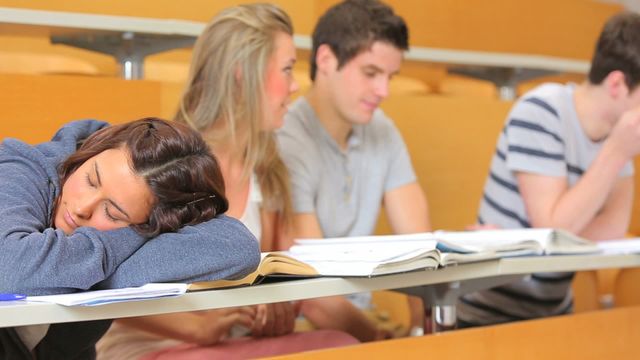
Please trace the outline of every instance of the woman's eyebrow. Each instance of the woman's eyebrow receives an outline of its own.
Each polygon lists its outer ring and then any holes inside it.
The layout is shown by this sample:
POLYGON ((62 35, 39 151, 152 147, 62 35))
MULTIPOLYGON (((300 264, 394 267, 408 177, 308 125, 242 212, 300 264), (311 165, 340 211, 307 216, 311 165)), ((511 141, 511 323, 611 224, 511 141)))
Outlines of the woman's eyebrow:
MULTIPOLYGON (((108 202, 114 207, 121 213, 126 216, 127 219, 131 219, 129 215, 125 210, 112 200, 108 198, 108 202)), ((94 164, 94 169, 96 176, 98 185, 102 187, 99 169, 97 161, 95 161, 94 164)))
POLYGON ((120 212, 124 215, 125 215, 127 219, 130 219, 130 217, 127 212, 123 209, 116 203, 113 200, 109 199, 108 198, 108 202, 113 206, 120 212))
POLYGON ((97 162, 98 161, 94 161, 94 169, 96 176, 98 185, 102 186, 101 181, 100 174, 97 162))

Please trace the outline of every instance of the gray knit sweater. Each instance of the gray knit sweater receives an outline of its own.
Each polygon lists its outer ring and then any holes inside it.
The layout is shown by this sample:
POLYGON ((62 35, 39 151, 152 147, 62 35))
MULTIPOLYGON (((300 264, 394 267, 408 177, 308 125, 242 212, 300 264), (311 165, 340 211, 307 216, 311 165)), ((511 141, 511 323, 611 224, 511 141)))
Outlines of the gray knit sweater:
MULTIPOLYGON (((77 144, 92 133, 108 125, 99 121, 86 120, 70 123, 57 132, 52 141, 35 146, 13 139, 6 139, 0 146, 0 293, 20 293, 35 295, 65 293, 98 288, 136 286, 151 282, 188 282, 240 277, 254 270, 260 259, 258 243, 251 233, 238 221, 223 215, 196 226, 187 226, 176 233, 166 233, 147 241, 129 227, 105 232, 83 227, 68 235, 51 227, 51 216, 56 198, 61 191, 57 171, 59 164, 76 150, 77 144)), ((4 341, 0 341, 0 355, 3 347, 4 341)), ((45 339, 51 335, 51 329, 45 339)))

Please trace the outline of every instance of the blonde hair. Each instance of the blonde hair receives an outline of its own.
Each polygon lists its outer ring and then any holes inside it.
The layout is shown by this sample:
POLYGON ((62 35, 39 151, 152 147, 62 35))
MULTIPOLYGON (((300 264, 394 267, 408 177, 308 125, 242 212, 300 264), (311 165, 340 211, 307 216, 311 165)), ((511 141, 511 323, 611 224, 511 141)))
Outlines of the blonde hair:
POLYGON ((274 133, 260 130, 264 116, 264 78, 269 59, 275 49, 275 36, 279 31, 293 36, 293 28, 289 16, 278 7, 270 4, 246 4, 225 9, 212 19, 198 39, 195 46, 188 81, 174 120, 186 124, 199 131, 207 130, 220 121, 226 122, 225 131, 212 134, 206 140, 214 144, 223 141, 237 142, 240 133, 244 136, 239 143, 247 145, 243 150, 245 176, 255 170, 262 192, 265 207, 279 212, 286 224, 291 218, 291 209, 288 172, 278 153, 274 133))

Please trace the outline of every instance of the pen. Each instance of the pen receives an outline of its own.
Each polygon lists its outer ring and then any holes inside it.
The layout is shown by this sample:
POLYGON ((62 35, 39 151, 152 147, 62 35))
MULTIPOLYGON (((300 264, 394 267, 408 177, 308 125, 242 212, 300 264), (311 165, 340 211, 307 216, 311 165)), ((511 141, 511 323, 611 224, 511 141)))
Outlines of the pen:
POLYGON ((8 301, 21 300, 26 299, 26 295, 18 294, 4 293, 0 293, 0 301, 8 301))

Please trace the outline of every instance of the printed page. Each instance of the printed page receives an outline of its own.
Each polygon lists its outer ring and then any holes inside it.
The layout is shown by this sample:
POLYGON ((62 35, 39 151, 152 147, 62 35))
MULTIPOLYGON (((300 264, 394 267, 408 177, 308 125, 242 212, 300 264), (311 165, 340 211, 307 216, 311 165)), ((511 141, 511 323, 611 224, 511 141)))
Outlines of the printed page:
POLYGON ((298 245, 325 245, 348 244, 374 243, 403 242, 435 241, 436 237, 434 233, 428 232, 423 233, 404 234, 392 235, 383 235, 361 236, 345 237, 323 238, 313 238, 295 239, 294 243, 298 245))
POLYGON ((372 241, 362 240, 355 242, 340 243, 336 242, 322 244, 323 240, 319 240, 311 245, 295 245, 285 254, 310 265, 317 270, 319 274, 327 276, 365 276, 374 275, 383 269, 385 273, 401 272, 420 268, 437 266, 439 257, 435 240, 405 241, 372 241), (429 264, 425 264, 423 259, 430 259, 429 264))
POLYGON ((306 262, 309 260, 316 261, 324 260, 333 261, 355 261, 380 262, 391 261, 396 258, 408 254, 420 253, 428 251, 435 251, 437 243, 435 240, 425 240, 421 241, 372 242, 367 241, 350 243, 341 243, 322 244, 320 240, 318 244, 308 245, 294 245, 284 254, 306 262))
POLYGON ((538 253, 542 252, 549 240, 553 231, 552 229, 503 229, 499 230, 486 230, 453 232, 441 231, 434 233, 440 242, 439 248, 442 251, 475 252, 494 251, 508 251, 526 248, 538 253))
POLYGON ((630 238, 628 239, 613 240, 601 241, 597 242, 598 248, 602 250, 604 254, 640 254, 640 238, 630 238))

